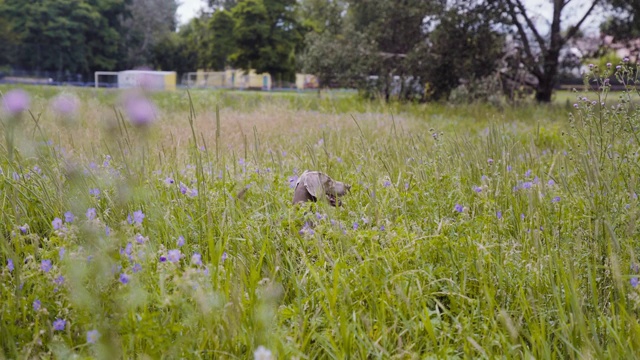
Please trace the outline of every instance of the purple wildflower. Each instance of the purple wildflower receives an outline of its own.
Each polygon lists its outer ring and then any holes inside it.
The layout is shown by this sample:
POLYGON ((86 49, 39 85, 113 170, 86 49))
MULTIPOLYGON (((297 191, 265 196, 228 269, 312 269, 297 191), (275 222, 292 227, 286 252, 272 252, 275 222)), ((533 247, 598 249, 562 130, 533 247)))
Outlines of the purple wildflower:
POLYGON ((138 97, 126 101, 125 105, 125 109, 127 113, 131 123, 135 126, 139 126, 141 127, 150 125, 156 118, 158 110, 153 102, 143 97, 138 97))
POLYGON ((184 245, 185 243, 185 238, 183 236, 179 236, 178 240, 177 241, 177 245, 180 247, 184 245))
POLYGON ((170 262, 174 263, 179 261, 182 255, 181 254, 180 250, 176 249, 172 249, 174 250, 169 250, 167 257, 170 262))
POLYGON ((13 260, 12 259, 8 259, 7 262, 7 268, 9 272, 13 272, 14 268, 13 260))
POLYGON ((552 203, 556 203, 560 202, 561 198, 558 196, 554 197, 551 201, 552 203))
POLYGON ((458 204, 457 204, 454 206, 454 210, 459 213, 462 213, 463 211, 464 210, 462 205, 458 204))
POLYGON ((478 186, 474 186, 473 188, 473 192, 474 190, 477 194, 478 193, 482 192, 482 188, 478 186))
POLYGON ((132 271, 135 273, 136 273, 142 270, 141 264, 137 263, 132 267, 132 271))
POLYGON ((65 94, 57 96, 53 101, 52 106, 53 110, 59 114, 65 116, 70 116, 74 114, 79 106, 79 102, 77 98, 70 95, 65 94))
POLYGON ((196 197, 198 194, 198 190, 194 188, 192 188, 189 192, 188 196, 189 195, 191 197, 196 197))
POLYGON ((383 225, 380 226, 380 231, 385 231, 385 226, 383 225))
POLYGON ((639 282, 638 277, 634 277, 630 279, 630 283, 633 288, 636 288, 638 286, 639 282))
POLYGON ((180 191, 182 194, 186 194, 188 190, 188 189, 185 184, 184 185, 181 181, 180 186, 180 191))
POLYGON ((100 191, 99 188, 93 188, 89 190, 89 194, 92 196, 97 197, 100 195, 100 191))
POLYGON ((166 262, 167 260, 168 259, 164 256, 160 256, 159 261, 162 262, 166 262))
POLYGON ((359 226, 360 225, 356 222, 354 222, 352 228, 353 226, 353 230, 357 230, 359 226))
POLYGON ((131 257, 133 245, 131 242, 128 242, 124 250, 124 253, 129 257, 131 257))
POLYGON ((192 256, 191 260, 192 264, 194 264, 198 266, 201 266, 202 264, 201 255, 198 253, 194 253, 192 256))
POLYGON ((530 189, 533 185, 533 183, 531 182, 525 182, 522 184, 522 188, 526 189, 530 189))
POLYGON ((26 234, 28 232, 29 226, 26 224, 23 225, 18 227, 20 231, 22 234, 26 234))
POLYGON ((133 221, 138 224, 142 224, 144 217, 145 219, 145 214, 140 210, 138 210, 134 212, 133 217, 133 221))
POLYGON ((512 171, 512 166, 510 165, 507 166, 507 170, 508 172, 512 171))
POLYGON ((487 161, 488 165, 492 165, 494 162, 494 160, 492 158, 488 158, 487 161))
POLYGON ((57 331, 61 331, 65 329, 66 321, 63 319, 56 319, 53 323, 53 329, 57 331))
POLYGON ((59 259, 62 261, 66 251, 67 250, 63 247, 62 246, 59 250, 59 259))
POLYGON ((130 280, 130 276, 125 273, 121 273, 119 277, 119 281, 123 284, 128 284, 130 280))
POLYGON ((293 176, 288 178, 289 186, 291 188, 295 188, 298 180, 298 176, 296 175, 293 176))
POLYGON ((3 109, 10 115, 16 115, 28 109, 30 105, 30 97, 28 93, 21 89, 17 89, 6 92, 3 97, 3 109))
POLYGON ((166 177, 168 178, 164 178, 166 179, 164 180, 165 184, 169 185, 173 185, 175 182, 175 180, 170 177, 166 177))
POLYGON ((34 300, 32 305, 34 310, 34 311, 38 311, 41 307, 41 301, 37 299, 35 300, 34 300))
POLYGON ((67 211, 64 215, 65 219, 65 222, 70 223, 72 223, 73 222, 75 218, 74 214, 70 211, 67 211))
POLYGON ((496 216, 498 219, 502 219, 503 215, 502 217, 502 213, 501 211, 497 211, 496 216))
POLYGON ((228 257, 227 253, 225 252, 224 251, 221 257, 221 260, 224 262, 228 257))
POLYGON ((52 222, 52 227, 53 225, 54 230, 60 230, 63 224, 61 219, 56 217, 52 222))
POLYGON ((86 212, 86 216, 88 220, 93 220, 97 217, 96 210, 95 208, 88 208, 86 212))
POLYGON ((390 181, 386 180, 383 185, 384 187, 388 187, 392 185, 391 184, 390 181))
POLYGON ((52 267, 52 263, 51 260, 47 259, 41 261, 41 270, 45 272, 49 272, 50 271, 52 267))
POLYGON ((110 236, 111 232, 111 230, 109 226, 105 226, 105 232, 106 236, 110 236))
POLYGON ((137 243, 142 244, 145 242, 145 238, 140 234, 136 234, 135 238, 137 243))
POLYGON ((530 169, 526 171, 524 175, 526 177, 530 177, 532 173, 532 172, 530 169))
POLYGON ((98 330, 91 330, 89 331, 88 331, 86 336, 87 340, 87 343, 94 344, 96 343, 100 336, 98 330))
POLYGON ((550 179, 547 184, 549 185, 547 186, 553 186, 555 185, 555 181, 552 179, 550 179))
POLYGON ((63 284, 65 279, 64 278, 61 274, 59 277, 58 275, 58 277, 54 279, 54 283, 59 286, 63 284))

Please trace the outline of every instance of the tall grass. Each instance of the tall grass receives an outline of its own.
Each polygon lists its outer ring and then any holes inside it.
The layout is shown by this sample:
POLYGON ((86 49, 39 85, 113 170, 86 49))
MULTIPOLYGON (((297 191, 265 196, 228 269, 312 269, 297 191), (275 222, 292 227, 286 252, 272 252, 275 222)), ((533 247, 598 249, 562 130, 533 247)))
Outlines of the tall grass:
MULTIPOLYGON (((65 121, 48 108, 54 92, 31 87, 32 110, 3 122, 16 121, 12 156, 6 142, 0 150, 0 202, 4 240, 0 248, 0 352, 4 357, 187 358, 251 358, 261 345, 275 358, 633 358, 640 348, 638 268, 638 123, 640 116, 628 100, 638 96, 626 91, 619 106, 610 107, 606 85, 599 94, 576 94, 576 106, 497 108, 479 104, 460 107, 441 105, 389 105, 361 101, 351 95, 270 95, 204 91, 152 94, 162 114, 150 129, 132 126, 119 104, 120 93, 77 91, 82 104, 75 118, 65 121), (290 205, 295 177, 306 169, 320 170, 353 186, 341 209, 318 203, 300 207, 290 205)), ((617 73, 632 82, 628 65, 617 73)))

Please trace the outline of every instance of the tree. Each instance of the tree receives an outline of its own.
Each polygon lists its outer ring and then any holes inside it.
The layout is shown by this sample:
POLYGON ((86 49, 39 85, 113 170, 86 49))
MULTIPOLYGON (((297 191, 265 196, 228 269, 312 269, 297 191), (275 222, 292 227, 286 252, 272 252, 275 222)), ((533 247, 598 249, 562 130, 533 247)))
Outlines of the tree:
POLYGON ((462 80, 471 85, 476 81, 481 81, 495 73, 498 65, 498 60, 502 57, 504 45, 503 36, 493 29, 499 20, 499 9, 488 3, 475 4, 468 2, 462 2, 439 15, 439 23, 428 36, 430 46, 425 49, 419 62, 411 67, 421 73, 420 68, 424 68, 424 79, 428 82, 427 97, 436 100, 446 100, 452 91, 460 85, 462 80))
POLYGON ((63 73, 88 75, 97 69, 110 70, 117 65, 119 34, 115 17, 124 11, 124 0, 5 0, 0 5, 0 14, 11 22, 9 26, 20 39, 11 50, 15 56, 11 65, 18 65, 27 70, 56 71, 61 77, 63 73))
POLYGON ((176 13, 178 5, 176 0, 131 0, 131 2, 127 7, 127 14, 122 21, 122 40, 124 56, 120 64, 120 68, 132 68, 137 66, 148 65, 151 59, 154 46, 169 33, 176 31, 176 13))
POLYGON ((574 37, 586 20, 603 0, 591 0, 583 2, 587 7, 580 18, 564 30, 562 24, 563 15, 566 16, 567 6, 572 0, 552 0, 553 12, 548 34, 544 34, 524 5, 523 0, 501 0, 510 19, 509 23, 515 27, 517 36, 522 46, 524 64, 531 73, 537 78, 538 82, 535 93, 535 97, 538 102, 550 102, 554 87, 557 81, 560 53, 567 41, 574 37))
POLYGON ((235 43, 233 30, 235 24, 234 20, 229 11, 223 10, 216 10, 213 14, 207 25, 208 32, 206 41, 207 53, 207 57, 206 61, 210 68, 214 70, 224 70, 226 65, 229 63, 229 58, 236 48, 235 43))
POLYGON ((280 80, 291 81, 295 79, 295 55, 296 47, 302 43, 302 36, 295 15, 296 0, 246 0, 240 2, 234 7, 232 14, 235 21, 234 31, 236 42, 236 50, 231 57, 232 62, 244 70, 255 69, 258 73, 267 72, 275 79, 280 80))
POLYGON ((640 37, 640 1, 628 0, 613 0, 611 4, 614 10, 611 15, 601 26, 601 31, 606 34, 612 35, 618 40, 631 40, 640 37))

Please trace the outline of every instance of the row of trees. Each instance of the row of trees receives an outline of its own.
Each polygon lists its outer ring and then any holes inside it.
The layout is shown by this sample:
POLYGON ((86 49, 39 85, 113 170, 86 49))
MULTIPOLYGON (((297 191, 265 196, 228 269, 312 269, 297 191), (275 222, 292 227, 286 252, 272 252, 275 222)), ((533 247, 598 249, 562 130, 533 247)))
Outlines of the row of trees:
POLYGON ((0 67, 10 67, 24 70, 89 75, 98 70, 123 69, 150 63, 155 55, 154 49, 165 36, 175 32, 177 4, 176 0, 0 0, 0 67))
POLYGON ((175 31, 176 0, 0 0, 0 63, 34 69, 88 73, 98 70, 121 69, 145 65, 181 73, 200 68, 220 70, 230 66, 270 73, 275 80, 291 81, 299 71, 317 74, 322 86, 351 86, 371 94, 421 100, 447 99, 455 89, 463 85, 470 90, 503 79, 515 81, 524 71, 536 80, 528 83, 534 86, 538 102, 548 102, 557 80, 561 53, 569 41, 580 35, 583 24, 595 21, 596 10, 605 10, 608 15, 602 19, 602 30, 622 39, 640 35, 638 0, 550 0, 553 11, 549 24, 541 24, 521 0, 207 0, 208 10, 175 31))

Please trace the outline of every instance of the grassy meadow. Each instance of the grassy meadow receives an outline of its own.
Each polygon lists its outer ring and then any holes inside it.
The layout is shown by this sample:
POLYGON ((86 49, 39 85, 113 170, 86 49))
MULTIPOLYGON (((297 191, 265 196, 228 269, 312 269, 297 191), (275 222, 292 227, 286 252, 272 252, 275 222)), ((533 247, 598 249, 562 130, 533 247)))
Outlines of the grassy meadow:
MULTIPOLYGON (((15 115, 3 112, 0 154, 0 230, 0 358, 299 359, 456 359, 460 358, 551 359, 630 359, 640 354, 640 315, 638 203, 640 113, 632 105, 639 97, 632 93, 563 94, 568 99, 549 106, 394 104, 363 100, 351 93, 271 94, 197 90, 150 94, 159 117, 147 126, 134 126, 121 103, 134 94, 125 91, 28 87, 29 110, 15 115), (353 186, 339 209, 322 202, 292 207, 294 181, 306 169, 322 171, 353 186), (78 97, 77 110, 63 114, 52 109, 52 101, 62 92, 78 97)), ((1 86, 3 96, 16 87, 1 86)))

